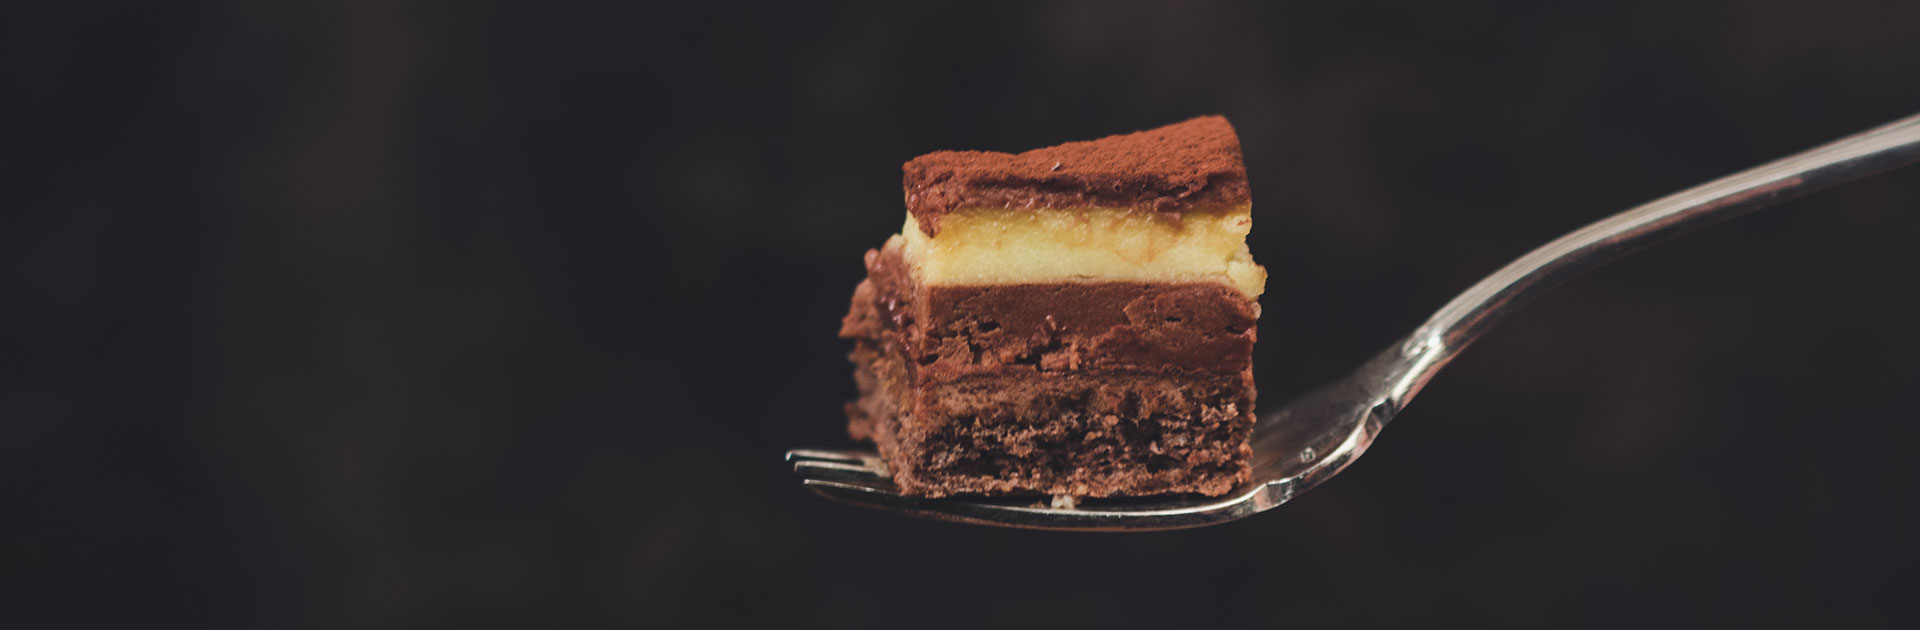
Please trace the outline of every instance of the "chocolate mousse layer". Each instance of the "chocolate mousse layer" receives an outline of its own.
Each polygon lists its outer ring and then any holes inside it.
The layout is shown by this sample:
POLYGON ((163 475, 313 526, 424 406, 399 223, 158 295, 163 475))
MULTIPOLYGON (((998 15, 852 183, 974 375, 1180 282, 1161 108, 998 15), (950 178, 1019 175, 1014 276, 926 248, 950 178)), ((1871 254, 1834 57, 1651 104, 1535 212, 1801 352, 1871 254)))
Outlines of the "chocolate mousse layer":
MULTIPOLYGON (((1065 282, 926 286, 916 283, 896 246, 868 252, 868 282, 856 291, 854 313, 874 312, 877 326, 902 337, 918 372, 955 377, 1005 370, 1045 371, 1166 366, 1192 372, 1240 373, 1251 369, 1251 354, 1257 331, 1258 306, 1227 285, 1217 283, 1065 282)), ((859 336, 854 331, 843 329, 842 336, 859 336)))

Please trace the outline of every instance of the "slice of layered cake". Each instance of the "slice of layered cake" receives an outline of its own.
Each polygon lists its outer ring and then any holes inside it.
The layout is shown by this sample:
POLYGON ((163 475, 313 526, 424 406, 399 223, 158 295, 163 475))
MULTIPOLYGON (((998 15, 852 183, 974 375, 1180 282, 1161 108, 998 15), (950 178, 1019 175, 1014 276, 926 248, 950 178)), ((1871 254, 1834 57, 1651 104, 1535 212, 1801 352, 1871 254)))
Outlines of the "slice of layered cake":
POLYGON ((933 497, 957 494, 1042 494, 1096 497, 1169 493, 1222 494, 1248 479, 1255 392, 1250 360, 1266 271, 1252 261, 1244 240, 1251 226, 1249 189, 1237 137, 1225 118, 1205 117, 1153 130, 1011 154, 990 152, 936 152, 904 165, 908 215, 902 232, 866 255, 867 277, 857 288, 839 335, 855 341, 852 358, 860 397, 847 405, 852 436, 875 441, 901 492, 933 497))

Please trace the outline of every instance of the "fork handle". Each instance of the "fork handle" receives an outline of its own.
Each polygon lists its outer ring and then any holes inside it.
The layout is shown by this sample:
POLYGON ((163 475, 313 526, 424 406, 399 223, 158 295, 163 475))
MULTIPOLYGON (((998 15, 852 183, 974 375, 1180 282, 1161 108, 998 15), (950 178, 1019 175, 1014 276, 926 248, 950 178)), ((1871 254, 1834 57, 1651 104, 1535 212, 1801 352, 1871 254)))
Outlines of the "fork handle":
POLYGON ((1592 223, 1533 250, 1486 277, 1446 304, 1385 358, 1400 368, 1388 384, 1386 420, 1406 405, 1458 353, 1497 322, 1533 298, 1579 274, 1666 239, 1810 193, 1920 161, 1920 113, 1863 132, 1663 197, 1592 223))

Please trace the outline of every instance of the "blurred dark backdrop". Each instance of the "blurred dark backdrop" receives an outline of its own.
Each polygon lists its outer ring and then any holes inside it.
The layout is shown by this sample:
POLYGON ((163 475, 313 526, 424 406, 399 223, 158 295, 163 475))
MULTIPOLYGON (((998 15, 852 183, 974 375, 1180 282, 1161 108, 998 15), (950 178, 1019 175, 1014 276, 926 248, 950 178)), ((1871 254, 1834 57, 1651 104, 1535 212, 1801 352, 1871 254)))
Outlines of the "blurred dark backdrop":
POLYGON ((831 504, 802 491, 778 457, 787 447, 846 445, 839 403, 853 391, 836 328, 866 249, 900 226, 899 163, 936 148, 1026 149, 1222 112, 1240 128, 1256 196, 1255 256, 1271 270, 1257 364, 1268 405, 1341 375, 1497 265, 1582 223, 1692 184, 1920 110, 1920 3, 1888 2, 1704 2, 1665 7, 1540 3, 1104 3, 879 5, 570 3, 40 3, 0 21, 9 191, 0 225, 0 370, 0 537, 10 617, 250 627, 590 626, 955 627, 1437 625, 1589 626, 1913 624, 1920 329, 1916 327, 1920 170, 1899 172, 1775 208, 1610 266, 1546 296, 1462 356, 1358 465, 1275 513, 1206 530, 1138 535, 1037 534, 918 521, 831 504))

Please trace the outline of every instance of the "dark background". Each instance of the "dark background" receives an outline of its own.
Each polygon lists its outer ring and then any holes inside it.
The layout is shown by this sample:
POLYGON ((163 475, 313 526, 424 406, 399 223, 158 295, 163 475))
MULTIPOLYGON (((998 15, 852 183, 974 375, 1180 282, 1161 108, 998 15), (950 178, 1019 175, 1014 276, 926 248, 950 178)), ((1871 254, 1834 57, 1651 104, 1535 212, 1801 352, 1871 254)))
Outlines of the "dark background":
POLYGON ((1253 253, 1271 271, 1257 365, 1267 408, 1344 373, 1499 264, 1583 223, 1686 186, 1920 110, 1920 3, 1723 2, 1631 7, 1542 3, 1105 3, 882 5, 567 3, 49 3, 11 9, 0 25, 9 162, 0 249, 0 484, 5 616, 71 623, 261 627, 636 626, 884 627, 1457 625, 1626 627, 1680 625, 1892 626, 1915 621, 1917 379, 1920 170, 1908 170, 1790 203, 1624 260, 1551 293, 1495 330, 1438 378, 1363 460, 1336 480, 1271 513, 1211 529, 1130 536, 1020 532, 920 521, 833 504, 802 491, 779 455, 792 446, 847 446, 839 404, 853 389, 836 328, 867 249, 900 226, 899 163, 936 148, 1022 149, 1223 113, 1239 127, 1257 200, 1253 253))

